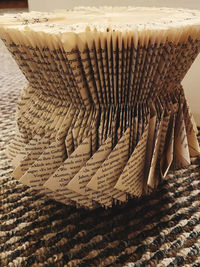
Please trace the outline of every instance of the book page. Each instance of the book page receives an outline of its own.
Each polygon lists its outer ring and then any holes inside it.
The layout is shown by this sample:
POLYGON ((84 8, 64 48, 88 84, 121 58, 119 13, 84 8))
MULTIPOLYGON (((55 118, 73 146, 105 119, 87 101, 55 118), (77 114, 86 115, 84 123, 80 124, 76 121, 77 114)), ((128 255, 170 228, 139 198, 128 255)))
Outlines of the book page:
POLYGON ((66 205, 70 205, 74 206, 75 204, 75 202, 71 200, 70 201, 67 197, 66 199, 65 196, 54 191, 52 191, 46 188, 44 188, 44 192, 46 196, 47 195, 50 199, 54 199, 55 201, 60 202, 66 205))
POLYGON ((161 136, 163 132, 164 116, 165 111, 164 110, 161 119, 159 123, 159 127, 157 133, 155 137, 155 144, 152 155, 151 161, 150 168, 147 181, 147 185, 151 187, 151 188, 155 188, 158 184, 159 178, 160 172, 159 174, 159 169, 155 168, 157 167, 157 162, 159 151, 160 144, 161 138, 161 136))
POLYGON ((108 135, 107 135, 109 128, 110 124, 111 124, 110 120, 111 120, 112 111, 111 107, 107 107, 109 108, 106 108, 105 121, 104 120, 103 135, 103 139, 102 137, 103 142, 106 140, 108 135))
POLYGON ((189 150, 191 157, 198 156, 200 153, 200 149, 198 140, 196 136, 196 135, 198 132, 195 122, 187 104, 186 102, 183 109, 184 117, 185 124, 187 137, 189 150))
MULTIPOLYGON (((109 137, 108 137, 104 144, 102 144, 99 148, 93 155, 80 170, 69 183, 67 186, 69 189, 74 191, 94 201, 94 200, 102 205, 106 204, 109 198, 109 202, 112 202, 112 198, 108 196, 104 191, 103 195, 102 192, 95 191, 87 187, 86 187, 90 180, 100 167, 108 156, 110 154, 112 146, 111 138, 109 137)), ((76 201, 76 198, 71 198, 76 201)))
POLYGON ((153 153, 155 146, 156 122, 157 116, 155 108, 152 104, 151 106, 149 124, 148 132, 147 143, 146 151, 145 164, 145 183, 149 184, 148 183, 148 178, 151 166, 151 162, 153 154, 153 153))
POLYGON ((122 102, 122 87, 121 89, 122 83, 122 78, 123 66, 122 53, 123 53, 122 49, 123 49, 122 41, 123 35, 122 37, 122 32, 118 32, 117 37, 117 54, 116 52, 117 59, 116 57, 117 65, 117 92, 118 98, 117 96, 117 101, 120 105, 122 102))
POLYGON ((16 161, 16 167, 13 172, 12 174, 14 178, 19 179, 25 174, 25 173, 40 156, 43 152, 49 145, 49 138, 45 136, 44 137, 40 139, 37 142, 37 139, 33 139, 34 143, 30 142, 31 143, 27 145, 28 150, 27 151, 25 150, 26 155, 22 158, 24 159, 19 159, 19 161, 16 161), (38 143, 35 143, 36 142, 38 143))
MULTIPOLYGON (((107 105, 106 104, 106 91, 104 79, 103 64, 103 62, 101 52, 101 47, 100 34, 101 33, 97 32, 96 33, 94 36, 95 51, 96 55, 97 67, 98 65, 99 80, 100 90, 102 101, 103 106, 107 105)), ((105 54, 105 49, 104 52, 105 54)))
POLYGON ((111 101, 110 89, 109 84, 110 84, 109 77, 109 73, 108 58, 107 41, 107 32, 100 32, 100 41, 101 51, 102 61, 103 71, 104 83, 106 94, 106 104, 110 103, 111 101))
MULTIPOLYGON (((88 187, 96 191, 100 191, 103 193, 104 192, 108 195, 112 197, 121 201, 126 201, 126 194, 113 188, 126 163, 128 159, 129 143, 130 133, 130 129, 128 128, 122 137, 106 159, 87 185, 87 187, 88 187)), ((104 205, 106 205, 105 202, 104 205)))
POLYGON ((61 39, 62 41, 63 47, 65 51, 69 64, 71 70, 72 70, 75 80, 77 88, 78 89, 80 93, 84 104, 86 108, 87 109, 88 109, 90 105, 90 101, 88 89, 84 76, 81 60, 79 57, 79 52, 76 46, 76 35, 72 33, 68 33, 65 35, 63 34, 61 39))
POLYGON ((86 186, 97 171, 111 152, 112 146, 111 137, 108 137, 106 140, 93 155, 73 178, 68 184, 67 187, 72 190, 80 194, 85 195, 89 198, 89 190, 87 190, 86 186))
MULTIPOLYGON (((13 173, 14 177, 19 179, 31 166, 38 158, 43 152, 51 142, 55 140, 55 136, 58 128, 59 130, 62 123, 62 118, 61 114, 63 114, 58 111, 61 109, 56 109, 52 115, 52 117, 50 121, 49 121, 47 134, 41 138, 37 133, 23 149, 20 154, 16 157, 14 163, 16 167, 16 168, 13 173)), ((63 142, 63 140, 59 138, 59 141, 63 142)))
POLYGON ((186 129, 182 110, 183 108, 182 104, 180 104, 179 110, 177 116, 175 127, 175 131, 174 136, 175 136, 174 149, 174 163, 173 161, 174 168, 182 168, 187 166, 191 164, 187 137, 186 129))
POLYGON ((97 129, 99 118, 99 114, 98 110, 94 110, 95 112, 93 114, 93 118, 91 123, 91 127, 89 131, 91 134, 91 150, 92 148, 91 154, 92 154, 96 151, 97 147, 97 129))
POLYGON ((12 163, 15 168, 18 166, 23 159, 24 158, 26 157, 29 152, 30 154, 30 152, 37 144, 41 139, 42 138, 38 135, 36 135, 32 138, 34 139, 31 139, 29 143, 24 146, 22 146, 17 155, 13 160, 12 163))
POLYGON ((33 188, 37 190, 41 190, 43 189, 43 185, 46 181, 55 171, 62 163, 66 157, 66 153, 65 146, 64 142, 55 141, 48 146, 39 157, 32 165, 27 171, 20 179, 20 182, 33 188))
POLYGON ((140 32, 139 33, 139 38, 138 42, 139 48, 135 72, 136 72, 134 84, 134 101, 140 102, 142 97, 144 93, 142 83, 143 76, 145 76, 146 68, 145 70, 146 66, 145 61, 146 61, 146 57, 148 57, 147 50, 149 43, 149 31, 142 31, 140 32))
POLYGON ((90 158, 91 154, 91 136, 88 136, 82 143, 57 169, 49 178, 45 183, 44 186, 45 187, 53 191, 55 191, 69 199, 76 198, 76 200, 84 206, 89 206, 91 205, 91 201, 86 198, 88 197, 82 196, 81 198, 81 195, 73 191, 68 188, 68 184, 71 180, 79 171, 85 163, 90 158))
POLYGON ((81 108, 76 120, 73 129, 72 127, 72 132, 74 147, 74 149, 76 149, 78 145, 78 137, 80 130, 84 117, 85 113, 85 109, 81 108))
POLYGON ((94 32, 87 32, 86 35, 87 35, 87 39, 88 51, 90 59, 91 64, 92 72, 94 76, 94 80, 93 81, 96 88, 98 100, 97 99, 97 104, 101 106, 102 106, 103 102, 103 98, 102 94, 101 85, 100 76, 98 66, 97 56, 96 54, 95 41, 94 41, 96 37, 95 38, 96 33, 94 32))
POLYGON ((49 58, 48 61, 50 63, 51 67, 51 69, 48 65, 48 71, 52 71, 51 72, 54 77, 54 80, 59 87, 57 90, 58 90, 60 98, 64 100, 69 103, 73 103, 78 105, 82 104, 80 97, 75 87, 75 85, 72 79, 73 76, 69 69, 69 65, 62 46, 61 40, 59 35, 54 33, 54 34, 50 32, 50 33, 42 35, 43 39, 40 37, 42 41, 42 49, 45 53, 44 57, 49 58), (65 92, 64 94, 62 93, 65 92))
POLYGON ((90 47, 92 47, 92 36, 90 32, 86 32, 78 35, 78 46, 80 54, 81 60, 82 65, 84 70, 85 75, 84 76, 86 79, 88 88, 93 101, 94 105, 98 105, 99 102, 98 101, 97 90, 95 80, 95 76, 94 76, 92 64, 90 56, 92 48, 93 50, 95 49, 90 47), (88 45, 89 42, 89 47, 88 45))
POLYGON ((79 130, 82 131, 80 130, 84 131, 81 133, 83 134, 80 133, 81 136, 79 136, 79 144, 81 144, 81 143, 88 135, 91 130, 92 125, 94 120, 97 119, 96 110, 93 106, 93 108, 87 112, 89 113, 87 123, 85 123, 85 126, 83 125, 82 129, 79 130))
MULTIPOLYGON (((103 207, 112 207, 113 202, 113 198, 106 194, 106 192, 99 191, 93 190, 92 189, 87 187, 88 182, 90 181, 92 176, 95 174, 102 164, 106 159, 112 150, 112 139, 109 137, 108 137, 105 142, 106 143, 102 144, 92 157, 86 164, 87 168, 86 171, 89 171, 90 175, 91 174, 89 178, 89 176, 86 177, 90 179, 84 179, 84 183, 85 187, 84 188, 84 193, 82 190, 82 192, 86 197, 95 201, 101 205, 103 207)), ((84 187, 80 188, 83 189, 83 188, 84 187)))
POLYGON ((113 58, 112 49, 112 31, 108 31, 107 34, 107 64, 108 68, 109 80, 110 92, 111 104, 114 104, 114 92, 113 77, 113 73, 112 60, 113 62, 112 56, 113 58))
POLYGON ((112 31, 112 51, 111 49, 112 53, 112 73, 113 87, 113 91, 114 103, 117 104, 118 102, 118 87, 117 89, 118 84, 117 67, 117 53, 118 55, 117 42, 118 32, 114 31, 112 31))
POLYGON ((130 147, 129 151, 130 149, 129 154, 131 155, 135 148, 137 143, 137 138, 138 122, 138 118, 134 116, 136 115, 134 114, 132 114, 131 124, 131 128, 130 143, 130 147))
POLYGON ((120 139, 122 134, 123 128, 123 108, 119 107, 118 111, 119 113, 118 122, 117 137, 117 143, 120 139))
POLYGON ((116 189, 120 190, 129 194, 132 196, 141 196, 143 191, 145 172, 144 174, 145 168, 145 160, 144 160, 146 153, 147 140, 148 136, 148 131, 149 125, 148 123, 143 134, 130 157, 124 169, 116 183, 115 186, 116 189))
POLYGON ((67 135, 65 139, 65 144, 68 157, 70 154, 71 156, 71 154, 74 150, 74 144, 72 131, 76 121, 79 115, 80 111, 80 110, 78 107, 76 110, 75 108, 75 113, 72 114, 74 115, 71 121, 71 124, 69 129, 67 133, 67 135))
POLYGON ((144 47, 146 50, 146 56, 144 60, 143 67, 143 71, 140 83, 140 88, 139 97, 140 101, 144 101, 147 99, 149 90, 148 84, 149 84, 151 77, 152 79, 153 72, 156 68, 156 60, 157 62, 159 61, 158 57, 158 53, 160 48, 158 43, 156 39, 156 33, 152 32, 148 32, 147 38, 146 38, 145 42, 144 47))
POLYGON ((168 129, 171 116, 171 112, 170 110, 168 111, 164 111, 167 113, 165 113, 163 118, 162 125, 160 140, 158 155, 159 161, 162 156, 164 151, 165 144, 167 136, 168 129))
POLYGON ((100 109, 100 120, 98 130, 98 144, 101 145, 103 140, 103 129, 105 121, 106 111, 106 110, 104 107, 100 109))
POLYGON ((162 157, 160 162, 161 176, 163 178, 165 178, 169 169, 171 165, 173 160, 174 144, 174 131, 175 125, 176 115, 172 115, 169 127, 168 128, 167 135, 168 137, 165 144, 165 149, 164 149, 162 157))
POLYGON ((72 103, 69 107, 69 108, 64 118, 63 119, 61 124, 56 133, 56 140, 58 140, 58 141, 64 138, 66 138, 67 134, 73 119, 76 113, 76 110, 73 104, 72 103))
MULTIPOLYGON (((84 131, 85 132, 87 128, 87 124, 91 122, 88 121, 91 116, 89 115, 94 112, 93 111, 92 109, 87 111, 86 109, 84 112, 83 119, 80 127, 79 132, 77 136, 77 145, 76 147, 80 145, 81 144, 83 139, 85 139, 86 136, 84 135, 84 131)), ((88 135, 88 131, 87 133, 86 135, 88 135)), ((90 128, 90 123, 89 126, 90 128)))
POLYGON ((125 101, 127 93, 126 90, 127 90, 128 76, 129 69, 130 51, 130 43, 131 39, 127 32, 122 32, 122 64, 121 62, 122 68, 121 79, 120 84, 121 82, 121 103, 127 104, 125 102, 125 101))
POLYGON ((15 159, 20 151, 26 146, 27 141, 24 137, 19 131, 18 126, 16 126, 15 130, 15 134, 14 138, 10 144, 8 146, 5 153, 11 158, 14 160, 12 162, 13 166, 16 166, 15 159))

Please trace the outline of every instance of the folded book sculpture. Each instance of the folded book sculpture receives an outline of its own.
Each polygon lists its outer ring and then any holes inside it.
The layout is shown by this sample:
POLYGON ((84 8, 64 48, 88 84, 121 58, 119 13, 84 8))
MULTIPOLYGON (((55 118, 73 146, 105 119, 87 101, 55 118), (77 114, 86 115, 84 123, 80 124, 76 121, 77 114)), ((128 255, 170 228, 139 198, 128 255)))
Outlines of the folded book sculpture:
POLYGON ((200 154, 199 146, 196 136, 197 131, 185 98, 181 82, 199 52, 200 46, 200 11, 191 10, 157 8, 118 8, 104 7, 100 8, 77 8, 70 10, 47 13, 34 12, 0 16, 0 36, 27 79, 29 84, 23 89, 18 102, 16 133, 6 152, 12 160, 14 168, 13 176, 23 183, 65 204, 83 206, 91 209, 100 206, 108 207, 125 202, 132 197, 139 197, 152 191, 165 178, 169 168, 180 168, 190 165, 190 158, 200 154))

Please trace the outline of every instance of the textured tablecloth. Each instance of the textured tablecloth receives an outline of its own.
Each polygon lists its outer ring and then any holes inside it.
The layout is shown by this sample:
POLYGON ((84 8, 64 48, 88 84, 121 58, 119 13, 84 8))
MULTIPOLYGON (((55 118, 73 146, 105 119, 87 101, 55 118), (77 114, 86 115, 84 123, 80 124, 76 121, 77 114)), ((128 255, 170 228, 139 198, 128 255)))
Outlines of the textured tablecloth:
POLYGON ((116 208, 105 210, 100 208, 93 211, 88 211, 60 204, 43 196, 24 186, 11 177, 12 168, 4 152, 6 146, 14 134, 16 101, 21 90, 26 83, 25 79, 4 47, 0 43, 0 199, 1 203, 0 210, 0 266, 113 266, 191 266, 196 267, 200 265, 200 158, 193 159, 191 167, 168 175, 168 179, 161 185, 156 193, 138 200, 132 200, 127 205, 116 208))

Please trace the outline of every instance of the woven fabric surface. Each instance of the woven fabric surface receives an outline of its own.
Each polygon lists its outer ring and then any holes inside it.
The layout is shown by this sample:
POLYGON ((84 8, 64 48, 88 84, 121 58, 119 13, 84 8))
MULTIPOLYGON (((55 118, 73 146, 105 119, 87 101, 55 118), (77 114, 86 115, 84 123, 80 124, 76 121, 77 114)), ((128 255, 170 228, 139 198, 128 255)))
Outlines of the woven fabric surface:
POLYGON ((106 210, 101 208, 91 211, 63 205, 35 192, 31 189, 21 184, 11 176, 12 169, 10 163, 5 154, 6 146, 14 134, 16 102, 20 92, 26 82, 24 77, 3 45, 0 42, 0 175, 0 266, 103 266, 124 266, 128 267, 137 266, 200 266, 200 158, 193 159, 189 168, 170 173, 165 181, 161 184, 156 192, 139 200, 132 200, 126 205, 106 210))

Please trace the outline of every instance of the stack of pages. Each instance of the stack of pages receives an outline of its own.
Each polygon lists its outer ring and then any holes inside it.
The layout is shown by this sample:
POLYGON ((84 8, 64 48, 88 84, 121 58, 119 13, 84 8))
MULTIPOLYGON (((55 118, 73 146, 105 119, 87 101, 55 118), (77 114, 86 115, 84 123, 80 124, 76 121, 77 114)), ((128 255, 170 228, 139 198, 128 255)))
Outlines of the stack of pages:
POLYGON ((170 168, 181 168, 189 165, 191 157, 199 155, 200 150, 196 136, 197 130, 185 98, 181 82, 199 52, 200 46, 200 11, 162 8, 103 7, 101 8, 78 8, 47 13, 32 12, 12 15, 7 14, 0 17, 0 36, 27 79, 28 83, 21 93, 18 103, 16 133, 7 150, 7 154, 12 160, 14 168, 13 176, 26 185, 43 192, 52 198, 66 204, 86 207, 90 209, 100 206, 107 207, 123 203, 134 197, 139 197, 154 190, 165 177, 170 168))

